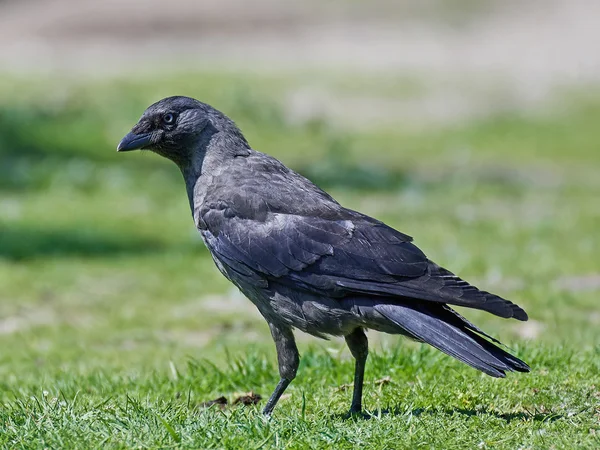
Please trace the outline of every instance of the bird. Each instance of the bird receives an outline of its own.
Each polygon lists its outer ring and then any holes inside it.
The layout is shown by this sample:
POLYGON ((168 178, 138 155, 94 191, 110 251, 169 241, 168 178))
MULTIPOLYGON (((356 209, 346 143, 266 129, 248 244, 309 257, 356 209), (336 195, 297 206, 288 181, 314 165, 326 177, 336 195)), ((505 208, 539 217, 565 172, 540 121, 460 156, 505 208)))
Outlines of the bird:
POLYGON ((505 377, 506 371, 530 372, 528 365, 502 348, 502 344, 455 311, 451 305, 486 311, 500 317, 527 321, 528 315, 520 306, 491 293, 480 290, 429 259, 413 242, 413 238, 374 218, 343 206, 323 190, 273 157, 253 149, 235 123, 223 113, 203 102, 183 95, 161 99, 147 108, 137 123, 118 145, 117 151, 149 150, 174 162, 182 173, 194 222, 219 271, 253 303, 268 324, 276 349, 280 379, 262 412, 269 417, 285 390, 296 376, 300 359, 294 335, 295 329, 320 338, 343 337, 355 361, 353 392, 349 414, 362 414, 363 381, 368 353, 367 330, 398 334, 429 345, 492 377, 505 377))

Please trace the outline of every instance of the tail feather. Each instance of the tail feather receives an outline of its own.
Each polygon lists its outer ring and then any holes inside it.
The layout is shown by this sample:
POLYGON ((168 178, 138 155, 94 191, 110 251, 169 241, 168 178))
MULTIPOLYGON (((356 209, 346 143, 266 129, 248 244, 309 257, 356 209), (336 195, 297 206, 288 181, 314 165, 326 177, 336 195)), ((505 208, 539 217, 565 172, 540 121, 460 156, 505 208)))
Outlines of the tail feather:
MULTIPOLYGON (((445 305, 425 305, 421 304, 411 305, 391 304, 387 303, 374 305, 375 310, 402 329, 402 331, 420 341, 425 342, 455 358, 493 377, 504 377, 506 371, 512 371, 529 372, 528 365, 481 336, 488 336, 445 305)), ((498 343, 495 339, 489 338, 498 343)))
POLYGON ((501 342, 488 334, 484 332, 451 308, 447 306, 443 308, 445 313, 443 320, 459 328, 483 346, 493 354, 500 358, 503 358, 511 362, 515 371, 524 372, 530 372, 530 367, 525 363, 504 350, 494 345, 484 338, 484 337, 500 345, 504 345, 501 342))

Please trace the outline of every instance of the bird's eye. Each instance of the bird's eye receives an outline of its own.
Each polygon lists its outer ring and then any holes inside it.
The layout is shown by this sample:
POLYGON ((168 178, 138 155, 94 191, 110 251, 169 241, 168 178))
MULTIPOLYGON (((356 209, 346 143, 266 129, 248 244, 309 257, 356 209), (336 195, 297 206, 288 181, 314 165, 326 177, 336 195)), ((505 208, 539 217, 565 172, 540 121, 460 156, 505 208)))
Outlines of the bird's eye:
POLYGON ((172 113, 168 113, 163 116, 163 122, 166 124, 173 124, 175 121, 175 117, 172 113))

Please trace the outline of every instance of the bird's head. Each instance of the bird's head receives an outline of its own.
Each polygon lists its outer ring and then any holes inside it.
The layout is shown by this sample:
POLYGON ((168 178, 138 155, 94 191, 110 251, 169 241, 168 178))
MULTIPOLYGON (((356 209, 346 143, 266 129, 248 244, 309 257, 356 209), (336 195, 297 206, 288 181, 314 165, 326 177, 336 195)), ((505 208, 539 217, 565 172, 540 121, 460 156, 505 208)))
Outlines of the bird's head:
POLYGON ((196 154, 204 152, 207 145, 215 134, 223 132, 228 135, 241 137, 242 143, 246 142, 234 123, 224 115, 208 105, 188 97, 176 96, 163 99, 148 107, 132 130, 118 144, 117 151, 121 152, 135 150, 150 150, 173 161, 181 167, 190 164, 196 154))

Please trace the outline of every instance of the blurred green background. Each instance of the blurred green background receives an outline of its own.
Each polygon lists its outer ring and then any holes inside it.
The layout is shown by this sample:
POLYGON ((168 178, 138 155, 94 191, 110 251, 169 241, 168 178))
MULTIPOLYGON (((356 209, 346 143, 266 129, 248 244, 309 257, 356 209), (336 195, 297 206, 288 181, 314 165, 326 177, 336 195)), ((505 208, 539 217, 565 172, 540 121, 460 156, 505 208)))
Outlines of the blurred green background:
POLYGON ((582 1, 521 2, 333 2, 329 3, 257 1, 251 8, 242 2, 129 2, 0 1, 0 273, 0 442, 7 447, 234 447, 247 439, 266 447, 371 447, 504 448, 593 447, 600 445, 600 236, 600 55, 594 47, 600 40, 599 7, 582 1), (274 352, 266 324, 252 306, 217 272, 193 225, 181 176, 174 165, 150 153, 117 155, 114 147, 150 103, 169 95, 188 95, 209 103, 234 118, 254 148, 274 156, 330 192, 345 206, 370 214, 411 235, 428 256, 477 285, 515 301, 529 312, 530 322, 518 323, 471 311, 461 311, 488 332, 511 345, 532 367, 533 373, 492 381, 444 356, 398 338, 370 333, 373 357, 366 369, 369 380, 391 377, 391 387, 366 386, 366 407, 397 412, 375 421, 346 422, 331 415, 345 410, 350 393, 337 388, 351 381, 352 364, 342 341, 297 336, 305 360, 275 422, 263 422, 256 409, 198 410, 199 402, 252 389, 267 397, 277 379, 274 352))

